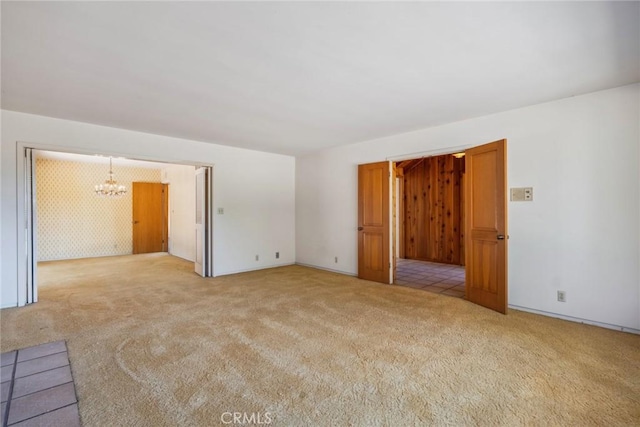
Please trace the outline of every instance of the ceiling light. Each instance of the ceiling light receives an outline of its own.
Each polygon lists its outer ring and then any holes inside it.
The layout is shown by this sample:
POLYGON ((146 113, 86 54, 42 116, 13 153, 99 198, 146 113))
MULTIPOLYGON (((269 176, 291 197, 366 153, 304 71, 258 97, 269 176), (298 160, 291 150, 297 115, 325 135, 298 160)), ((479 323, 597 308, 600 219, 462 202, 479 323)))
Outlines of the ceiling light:
POLYGON ((123 195, 127 192, 125 185, 120 185, 113 179, 114 175, 112 171, 112 159, 110 156, 109 179, 102 184, 95 185, 94 190, 97 196, 112 197, 119 197, 123 195))
POLYGON ((460 152, 452 154, 454 158, 459 159, 464 157, 465 155, 465 153, 463 152, 460 152))

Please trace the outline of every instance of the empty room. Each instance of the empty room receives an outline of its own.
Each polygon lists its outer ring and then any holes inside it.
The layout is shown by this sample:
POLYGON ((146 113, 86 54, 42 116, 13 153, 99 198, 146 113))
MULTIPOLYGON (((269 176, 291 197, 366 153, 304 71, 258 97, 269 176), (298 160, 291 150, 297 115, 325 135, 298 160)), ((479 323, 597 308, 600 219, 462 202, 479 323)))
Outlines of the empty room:
POLYGON ((268 425, 285 426, 513 425, 638 426, 640 420, 640 2, 1 2, 0 290, 1 426, 157 426, 268 425), (152 216, 153 231, 140 232, 152 216), (141 197, 153 185, 153 196, 141 197))

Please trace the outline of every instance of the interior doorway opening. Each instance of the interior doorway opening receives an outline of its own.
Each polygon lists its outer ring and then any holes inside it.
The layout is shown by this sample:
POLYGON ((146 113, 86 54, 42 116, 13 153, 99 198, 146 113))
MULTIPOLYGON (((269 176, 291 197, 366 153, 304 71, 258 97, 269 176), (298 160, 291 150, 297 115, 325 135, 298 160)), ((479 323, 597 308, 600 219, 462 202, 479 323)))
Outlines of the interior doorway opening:
MULTIPOLYGON (((18 186, 24 188, 20 202, 25 203, 24 215, 18 215, 25 228, 24 250, 25 258, 19 269, 18 306, 38 302, 38 264, 42 262, 155 252, 165 252, 194 262, 195 270, 195 215, 196 185, 195 166, 151 160, 126 159, 114 156, 116 181, 120 184, 126 184, 128 201, 104 198, 94 194, 94 186, 103 182, 107 172, 102 170, 105 156, 100 154, 88 155, 19 143, 18 160, 18 186), (141 225, 140 212, 136 213, 133 193, 141 193, 134 188, 154 182, 162 194, 159 205, 158 244, 146 249, 139 246, 148 239, 136 229, 136 221, 141 225), (60 162, 67 170, 63 177, 57 177, 58 172, 47 169, 48 175, 42 175, 43 160, 60 162), (185 200, 191 199, 191 215, 182 208, 185 200), (189 255, 185 240, 193 240, 193 257, 189 255), (171 244, 170 229, 179 237, 171 244), (98 208, 89 213, 81 207, 93 206, 98 208), (144 172, 144 168, 155 169, 155 174, 144 172), (180 178, 180 173, 190 177, 190 181, 180 178), (168 195, 174 189, 180 193, 168 195), (175 198, 174 207, 168 205, 175 198), (110 239, 105 240, 105 235, 111 235, 110 239), (169 185, 179 181, 179 185, 169 185)), ((209 203, 204 211, 206 227, 200 230, 209 245, 205 249, 203 277, 213 276, 212 238, 213 232, 212 214, 213 186, 209 185, 201 190, 210 192, 204 197, 209 203)), ((148 216, 152 204, 142 201, 137 210, 148 216)), ((207 173, 212 184, 213 166, 201 166, 207 173)))
MULTIPOLYGON (((464 154, 464 177, 461 181, 464 188, 463 207, 459 210, 463 218, 459 224, 464 226, 464 232, 459 231, 464 238, 457 242, 455 238, 440 239, 441 244, 431 249, 436 255, 445 257, 445 263, 455 264, 456 255, 465 266, 465 299, 481 306, 506 314, 508 302, 508 279, 507 256, 508 252, 507 213, 507 140, 503 139, 465 149, 464 154)), ((397 233, 397 163, 388 160, 380 162, 358 165, 358 278, 388 284, 393 284, 397 263, 396 251, 403 250, 406 258, 407 247, 396 249, 398 244, 397 233)), ((445 230, 436 230, 435 236, 447 234, 446 221, 452 222, 455 218, 451 210, 441 209, 440 227, 445 230)), ((433 188, 426 185, 419 198, 426 198, 433 188)), ((420 207, 417 192, 414 202, 420 207)), ((445 176, 441 181, 452 184, 445 176)), ((437 189, 442 192, 442 186, 437 184, 437 189)), ((403 196, 402 201, 410 199, 403 196)), ((405 244, 407 239, 405 226, 405 244)))
POLYGON ((399 161, 394 163, 395 183, 394 211, 395 215, 395 265, 394 284, 425 290, 430 292, 463 298, 465 293, 464 210, 464 153, 454 153, 399 161))

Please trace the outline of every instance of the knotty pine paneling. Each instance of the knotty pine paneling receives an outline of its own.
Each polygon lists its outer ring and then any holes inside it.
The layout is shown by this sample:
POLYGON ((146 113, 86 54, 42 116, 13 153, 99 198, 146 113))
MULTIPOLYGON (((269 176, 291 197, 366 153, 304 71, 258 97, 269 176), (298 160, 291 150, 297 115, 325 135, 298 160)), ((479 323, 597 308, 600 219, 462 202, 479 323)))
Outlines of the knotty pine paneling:
POLYGON ((463 195, 464 159, 455 159, 451 154, 423 159, 413 163, 404 169, 404 220, 405 258, 464 265, 463 226, 463 195))

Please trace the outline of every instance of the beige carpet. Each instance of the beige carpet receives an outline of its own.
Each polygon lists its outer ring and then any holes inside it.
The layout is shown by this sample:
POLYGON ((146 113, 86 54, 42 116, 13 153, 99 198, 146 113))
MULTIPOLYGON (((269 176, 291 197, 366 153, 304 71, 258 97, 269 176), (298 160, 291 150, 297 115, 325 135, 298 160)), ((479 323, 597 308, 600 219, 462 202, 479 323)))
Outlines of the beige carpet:
POLYGON ((336 274, 295 266, 204 280, 192 273, 192 264, 166 255, 157 254, 47 263, 41 265, 40 303, 25 308, 1 310, 1 352, 55 340, 66 339, 79 399, 80 415, 85 426, 201 426, 220 425, 224 412, 244 412, 279 426, 530 425, 640 425, 640 336, 514 311, 506 317, 459 299, 401 287, 380 285, 336 274))

